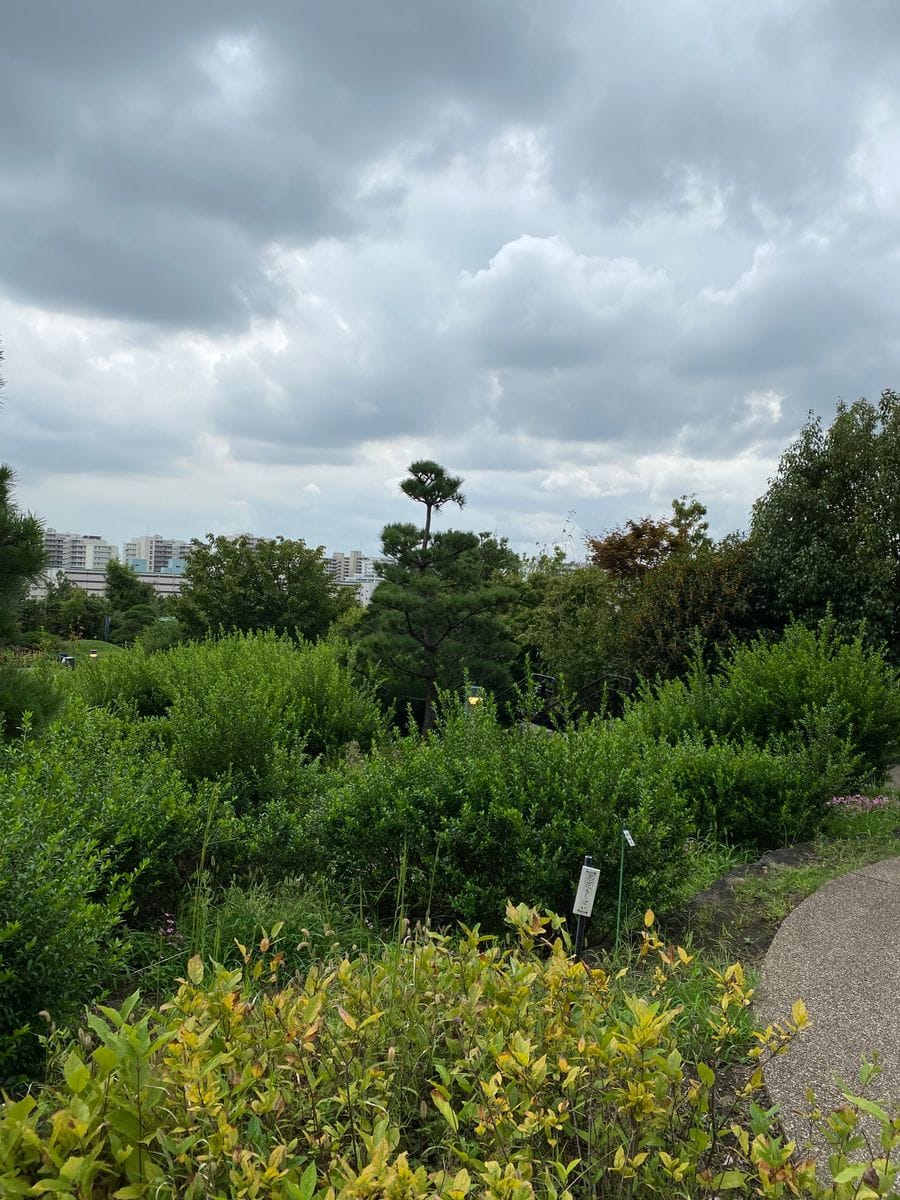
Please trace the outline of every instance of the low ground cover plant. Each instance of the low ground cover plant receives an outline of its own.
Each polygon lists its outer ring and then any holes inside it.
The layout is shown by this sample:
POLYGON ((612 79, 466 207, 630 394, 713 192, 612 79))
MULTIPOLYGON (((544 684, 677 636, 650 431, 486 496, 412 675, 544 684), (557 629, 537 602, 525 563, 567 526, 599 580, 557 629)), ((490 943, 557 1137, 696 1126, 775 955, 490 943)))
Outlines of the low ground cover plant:
POLYGON ((780 1052, 808 1018, 800 1002, 782 1026, 753 1033, 746 1011, 752 994, 738 965, 707 973, 703 1001, 691 1023, 679 1025, 678 976, 691 968, 691 955, 658 940, 648 913, 639 964, 614 976, 572 960, 555 918, 511 906, 508 915, 518 937, 510 945, 469 933, 394 943, 379 955, 340 958, 314 967, 304 976, 282 982, 277 928, 260 941, 258 954, 245 951, 243 969, 208 968, 195 957, 177 994, 159 1009, 141 1013, 137 997, 92 1013, 77 1043, 60 1052, 60 1074, 51 1087, 0 1108, 0 1185, 6 1194, 55 1192, 73 1197, 277 1197, 286 1200, 343 1200, 365 1197, 513 1200, 667 1196, 870 1197, 887 1194, 897 1176, 886 1157, 900 1142, 900 1122, 883 1113, 883 1157, 853 1165, 846 1156, 857 1140, 853 1100, 830 1130, 832 1185, 816 1180, 814 1164, 793 1158, 794 1147, 773 1128, 772 1113, 753 1105, 766 1055, 780 1052))
POLYGON ((870 837, 889 835, 900 836, 900 794, 894 793, 886 794, 882 793, 866 795, 855 793, 847 795, 834 795, 829 802, 825 831, 827 835, 837 838, 870 837))

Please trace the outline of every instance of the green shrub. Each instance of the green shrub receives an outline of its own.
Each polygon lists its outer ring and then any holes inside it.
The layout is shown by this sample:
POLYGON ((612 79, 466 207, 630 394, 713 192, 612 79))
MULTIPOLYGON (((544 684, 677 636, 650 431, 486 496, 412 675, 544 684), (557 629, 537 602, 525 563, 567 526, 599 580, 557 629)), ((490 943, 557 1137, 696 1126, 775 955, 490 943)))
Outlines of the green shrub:
POLYGON ((195 791, 188 788, 168 757, 154 745, 144 729, 103 710, 90 709, 78 698, 70 698, 65 714, 38 740, 27 738, 7 747, 0 761, 0 795, 11 812, 30 812, 47 828, 103 849, 103 858, 109 869, 132 879, 133 921, 149 920, 196 867, 210 810, 215 814, 220 804, 228 811, 214 785, 206 784, 195 791))
POLYGON ((0 661, 0 742, 20 734, 27 728, 32 731, 40 730, 49 723, 60 709, 60 696, 47 672, 38 671, 34 666, 26 667, 13 663, 0 661))
POLYGON ((138 1016, 136 994, 121 1006, 93 1013, 80 1043, 61 1058, 62 1077, 42 1093, 0 1107, 0 1180, 5 1193, 200 1199, 209 1196, 266 1200, 467 1200, 638 1200, 650 1196, 793 1196, 834 1200, 889 1193, 898 1175, 888 1158, 900 1142, 900 1124, 885 1113, 880 1120, 884 1149, 869 1150, 855 1169, 847 1154, 866 1147, 855 1129, 860 1106, 851 1096, 838 1114, 818 1119, 830 1149, 827 1178, 817 1182, 815 1163, 795 1161, 770 1112, 751 1103, 763 1086, 762 1065, 808 1023, 800 1001, 784 1024, 753 1036, 746 1012, 752 995, 739 964, 679 981, 691 957, 647 933, 640 954, 655 972, 587 970, 550 931, 557 922, 522 906, 509 912, 519 944, 506 947, 471 934, 458 939, 436 937, 330 961, 285 985, 278 978, 283 961, 273 929, 241 970, 205 969, 199 956, 188 963, 188 978, 164 1008, 138 1016), (689 987, 695 1020, 679 1020, 689 987))
POLYGON ((108 854, 95 839, 60 822, 59 809, 39 802, 27 787, 19 789, 7 775, 0 780, 0 1077, 7 1082, 34 1072, 41 1060, 39 1012, 47 1012, 54 1021, 63 1022, 111 981, 123 950, 117 936, 122 915, 128 901, 127 884, 115 873, 108 854))
POLYGON ((263 633, 229 635, 218 640, 182 645, 152 655, 135 648, 123 662, 108 660, 89 665, 71 684, 90 704, 110 707, 120 712, 154 719, 152 728, 171 753, 175 765, 190 782, 228 777, 239 807, 248 812, 281 791, 309 758, 334 758, 352 742, 365 749, 384 735, 385 717, 372 688, 356 676, 350 651, 341 642, 300 643, 263 633))
POLYGON ((415 736, 398 739, 355 767, 325 781, 304 825, 313 866, 372 901, 381 920, 391 916, 398 905, 413 916, 463 920, 496 929, 509 898, 521 898, 566 910, 570 905, 583 854, 592 853, 603 879, 595 914, 595 928, 604 935, 614 926, 621 829, 626 822, 638 843, 628 860, 626 904, 644 907, 651 895, 663 902, 676 882, 689 826, 684 802, 673 784, 666 747, 633 745, 626 729, 597 722, 566 734, 500 728, 490 705, 470 713, 455 705, 445 709, 437 734, 423 741, 415 736))
POLYGON ((105 707, 122 716, 131 719, 164 716, 172 704, 172 695, 157 661, 139 645, 125 652, 112 654, 81 664, 68 681, 70 691, 80 696, 92 707, 105 707))
POLYGON ((676 742, 685 734, 753 741, 757 746, 813 746, 824 739, 831 754, 835 746, 842 743, 856 758, 856 781, 879 780, 900 752, 900 675, 860 636, 850 641, 838 637, 831 622, 825 621, 815 631, 795 622, 777 642, 761 639, 736 647, 717 673, 711 675, 696 661, 688 678, 645 688, 625 718, 646 737, 676 742))
POLYGON ((814 748, 787 748, 782 754, 747 741, 738 744, 714 737, 710 740, 684 738, 670 749, 671 765, 676 786, 690 808, 697 829, 717 839, 742 846, 765 849, 812 837, 819 831, 828 814, 828 799, 852 771, 855 758, 840 754, 824 763, 815 762, 814 748))

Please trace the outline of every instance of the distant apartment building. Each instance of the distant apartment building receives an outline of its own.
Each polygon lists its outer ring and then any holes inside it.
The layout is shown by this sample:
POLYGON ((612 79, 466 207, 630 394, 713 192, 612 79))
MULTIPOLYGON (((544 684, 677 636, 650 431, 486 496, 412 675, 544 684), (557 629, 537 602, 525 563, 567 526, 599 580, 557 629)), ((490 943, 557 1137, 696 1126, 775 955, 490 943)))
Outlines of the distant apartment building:
POLYGON ((181 539, 165 538, 158 534, 142 536, 125 542, 123 549, 123 559, 139 573, 177 575, 183 573, 185 559, 191 548, 190 542, 181 539))
POLYGON ((371 566, 372 560, 365 557, 360 550, 351 550, 349 555, 336 550, 331 557, 325 559, 326 571, 338 582, 344 582, 353 577, 363 574, 368 568, 375 569, 371 566))
MULTIPOLYGON (((30 587, 29 596, 40 597, 46 594, 48 584, 62 576, 75 586, 90 595, 101 597, 105 595, 106 578, 105 572, 90 569, 60 568, 52 568, 45 571, 41 577, 30 587)), ((179 594, 182 586, 182 580, 179 575, 136 571, 137 577, 143 582, 150 584, 159 596, 175 596, 179 594)))
POLYGON ((251 551, 255 551, 263 542, 277 540, 273 538, 262 537, 245 532, 232 535, 224 535, 226 540, 233 543, 244 540, 251 551))
POLYGON ((109 561, 118 559, 118 547, 105 542, 99 535, 76 534, 47 529, 44 534, 44 544, 48 570, 81 570, 95 572, 104 572, 109 561))
POLYGON ((359 550, 351 550, 348 555, 338 550, 324 560, 326 571, 338 584, 355 588, 360 603, 365 606, 370 602, 372 594, 380 581, 376 568, 381 560, 375 559, 365 555, 359 550))

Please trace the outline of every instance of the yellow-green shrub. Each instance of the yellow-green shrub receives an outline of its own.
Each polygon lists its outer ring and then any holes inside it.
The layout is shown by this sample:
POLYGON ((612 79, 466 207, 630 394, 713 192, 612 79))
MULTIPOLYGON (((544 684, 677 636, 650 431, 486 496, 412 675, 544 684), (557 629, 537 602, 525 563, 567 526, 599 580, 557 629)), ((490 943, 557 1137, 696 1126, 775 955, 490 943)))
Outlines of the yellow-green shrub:
MULTIPOLYGON (((208 979, 199 958, 188 963, 188 977, 171 1003, 136 1020, 136 996, 119 1009, 101 1008, 63 1061, 64 1081, 36 1096, 5 1104, 0 1115, 0 1195, 54 1193, 77 1198, 279 1197, 285 1200, 347 1200, 353 1197, 525 1200, 529 1198, 686 1196, 719 1194, 821 1196, 811 1164, 792 1164, 791 1151, 752 1111, 748 1129, 715 1106, 715 1078, 720 1059, 739 1037, 750 996, 739 965, 714 976, 700 1041, 679 1041, 669 980, 691 957, 646 933, 642 953, 656 968, 614 977, 570 961, 564 941, 544 937, 558 921, 521 906, 509 913, 519 941, 508 948, 470 933, 455 942, 435 935, 388 948, 380 958, 339 959, 283 986, 278 979, 281 957, 268 936, 243 971, 216 970, 208 979)), ((757 1054, 779 1051, 807 1016, 798 1004, 786 1028, 761 1032, 757 1054)), ((826 1194, 838 1198, 885 1194, 846 1184, 826 1194)), ((900 1144, 900 1123, 885 1117, 886 1142, 900 1144)), ((761 1082, 758 1060, 748 1068, 747 1095, 761 1082)), ((890 1186, 893 1178, 885 1162, 869 1175, 890 1186)))

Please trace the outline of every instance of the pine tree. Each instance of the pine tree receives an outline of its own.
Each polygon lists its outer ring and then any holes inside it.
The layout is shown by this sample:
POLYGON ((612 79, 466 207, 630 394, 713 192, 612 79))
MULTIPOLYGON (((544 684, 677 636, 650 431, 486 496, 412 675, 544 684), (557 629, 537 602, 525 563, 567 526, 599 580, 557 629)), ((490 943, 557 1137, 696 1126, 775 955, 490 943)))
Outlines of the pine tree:
POLYGON ((487 535, 453 530, 433 533, 432 518, 448 504, 464 505, 460 478, 449 475, 438 463, 425 460, 412 463, 409 477, 399 485, 406 496, 426 507, 423 528, 410 523, 389 523, 382 532, 382 553, 388 562, 380 568, 382 579, 358 628, 361 645, 388 675, 388 688, 396 698, 422 702, 421 728, 424 734, 433 725, 435 701, 439 687, 460 687, 467 672, 476 682, 495 688, 507 684, 515 648, 498 617, 514 593, 505 580, 518 561, 505 542, 487 535))

